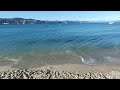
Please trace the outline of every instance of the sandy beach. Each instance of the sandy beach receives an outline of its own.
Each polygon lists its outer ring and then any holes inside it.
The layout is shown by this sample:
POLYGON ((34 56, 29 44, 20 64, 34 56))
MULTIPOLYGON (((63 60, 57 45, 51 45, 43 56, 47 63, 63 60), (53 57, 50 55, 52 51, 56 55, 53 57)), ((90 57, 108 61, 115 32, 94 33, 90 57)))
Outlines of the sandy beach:
POLYGON ((28 68, 20 69, 16 68, 12 68, 8 66, 1 66, 0 69, 0 79, 120 79, 120 67, 111 66, 107 65, 100 65, 94 66, 75 64, 66 64, 62 65, 49 65, 41 67, 28 68))

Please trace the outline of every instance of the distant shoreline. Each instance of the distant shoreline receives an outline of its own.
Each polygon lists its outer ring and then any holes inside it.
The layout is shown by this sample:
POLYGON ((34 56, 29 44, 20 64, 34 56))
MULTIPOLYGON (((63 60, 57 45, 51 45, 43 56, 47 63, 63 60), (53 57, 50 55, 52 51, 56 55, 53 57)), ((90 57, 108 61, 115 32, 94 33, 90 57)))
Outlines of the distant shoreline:
MULTIPOLYGON (((54 23, 52 24, 59 23, 66 23, 64 24, 69 23, 74 23, 72 22, 81 23, 105 23, 112 22, 110 21, 74 21, 68 20, 62 21, 56 20, 52 21, 48 20, 40 20, 32 19, 18 18, 0 18, 0 25, 14 25, 21 24, 19 25, 26 24, 50 24, 54 23)), ((120 22, 119 19, 118 21, 111 21, 113 22, 120 22)))
POLYGON ((54 23, 52 24, 57 23, 66 23, 75 22, 79 22, 77 21, 56 21, 42 20, 31 19, 19 18, 0 18, 0 25, 6 25, 10 24, 14 25, 19 24, 49 24, 49 23, 51 24, 54 23))

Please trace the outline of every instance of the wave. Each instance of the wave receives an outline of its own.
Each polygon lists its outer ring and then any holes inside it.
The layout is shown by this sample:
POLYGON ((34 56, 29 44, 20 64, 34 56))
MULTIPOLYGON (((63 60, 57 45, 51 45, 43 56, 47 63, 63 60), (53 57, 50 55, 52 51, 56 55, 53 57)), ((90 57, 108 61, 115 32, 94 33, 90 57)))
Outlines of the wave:
POLYGON ((84 59, 81 55, 80 57, 81 60, 84 64, 91 65, 104 64, 120 64, 120 63, 119 59, 114 57, 108 56, 106 56, 102 58, 100 58, 100 62, 98 59, 92 58, 85 58, 84 56, 84 59), (102 61, 102 62, 101 63, 101 61, 102 61))
POLYGON ((96 60, 90 56, 84 53, 80 52, 79 54, 74 51, 70 50, 66 50, 67 55, 68 53, 77 57, 79 57, 79 58, 82 62, 83 63, 89 65, 95 65, 96 64, 96 60))
POLYGON ((84 64, 93 65, 95 64, 95 59, 91 58, 90 57, 88 61, 81 56, 80 57, 80 58, 84 64))
POLYGON ((3 57, 2 56, 1 61, 5 61, 3 62, 7 61, 5 62, 10 61, 14 63, 12 64, 16 64, 23 59, 22 58, 22 57, 15 58, 7 57, 3 57))
MULTIPOLYGON (((116 53, 114 48, 110 49, 101 49, 103 50, 99 49, 95 49, 95 48, 90 49, 86 49, 86 52, 85 50, 81 50, 84 48, 80 49, 76 47, 75 49, 75 47, 71 49, 71 52, 75 54, 76 54, 77 58, 78 56, 82 62, 83 63, 89 65, 105 64, 109 63, 110 64, 115 63, 119 63, 120 65, 120 58, 119 53, 116 53)), ((118 47, 115 48, 119 51, 118 47)))

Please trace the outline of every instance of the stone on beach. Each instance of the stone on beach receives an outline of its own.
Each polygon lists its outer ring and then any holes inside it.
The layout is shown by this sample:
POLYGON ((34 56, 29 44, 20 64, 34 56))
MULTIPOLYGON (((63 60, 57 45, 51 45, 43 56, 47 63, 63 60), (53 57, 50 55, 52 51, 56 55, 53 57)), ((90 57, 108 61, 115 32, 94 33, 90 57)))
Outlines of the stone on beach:
POLYGON ((39 70, 35 69, 36 70, 30 69, 22 69, 12 70, 4 71, 0 72, 0 79, 120 79, 120 72, 114 71, 106 73, 96 72, 98 71, 92 70, 86 73, 81 74, 77 73, 73 73, 64 71, 58 71, 52 68, 47 68, 49 69, 37 69, 39 70))

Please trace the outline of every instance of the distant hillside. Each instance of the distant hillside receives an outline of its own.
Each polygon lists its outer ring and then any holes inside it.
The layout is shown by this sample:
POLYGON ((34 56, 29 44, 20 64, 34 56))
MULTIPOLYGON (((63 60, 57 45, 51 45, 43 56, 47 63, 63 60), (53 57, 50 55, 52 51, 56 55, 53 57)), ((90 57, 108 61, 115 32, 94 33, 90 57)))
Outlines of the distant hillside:
POLYGON ((0 24, 41 24, 54 23, 68 23, 72 21, 45 21, 32 19, 16 18, 0 18, 0 24))
MULTIPOLYGON (((47 21, 39 20, 31 19, 17 18, 0 18, 0 25, 7 24, 49 24, 62 23, 66 23, 64 24, 69 23, 107 23, 110 21, 47 21)), ((120 20, 116 21, 114 21, 120 23, 120 20)))

